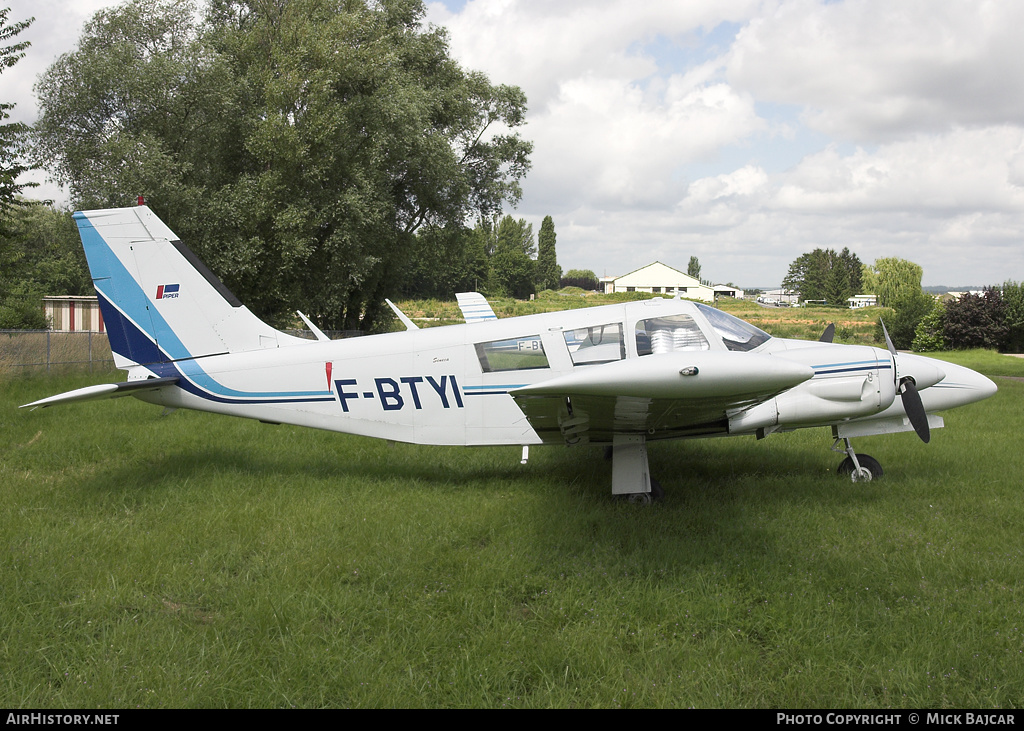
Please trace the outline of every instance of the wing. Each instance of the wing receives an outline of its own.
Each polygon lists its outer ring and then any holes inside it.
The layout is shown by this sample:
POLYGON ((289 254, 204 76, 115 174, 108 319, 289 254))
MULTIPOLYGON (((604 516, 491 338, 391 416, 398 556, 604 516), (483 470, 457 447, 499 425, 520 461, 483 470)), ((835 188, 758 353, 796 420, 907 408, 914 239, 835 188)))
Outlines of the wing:
POLYGON ((510 393, 544 443, 611 443, 614 434, 644 434, 648 440, 727 432, 729 416, 765 401, 813 377, 813 368, 765 354, 712 351, 694 351, 659 354, 599 365, 579 367, 571 374, 517 389, 510 393))

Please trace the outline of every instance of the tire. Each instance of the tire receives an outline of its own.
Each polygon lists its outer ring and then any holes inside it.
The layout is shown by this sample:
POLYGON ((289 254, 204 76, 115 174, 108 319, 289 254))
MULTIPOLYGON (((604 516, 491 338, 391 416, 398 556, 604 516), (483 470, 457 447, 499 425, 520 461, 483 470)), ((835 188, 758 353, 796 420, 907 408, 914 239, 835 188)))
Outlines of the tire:
MULTIPOLYGON (((873 480, 882 477, 884 473, 880 463, 875 459, 869 455, 857 453, 856 456, 860 466, 867 469, 871 474, 873 480)), ((852 475, 854 468, 854 463, 848 455, 840 464, 837 469, 837 474, 848 477, 852 475)))

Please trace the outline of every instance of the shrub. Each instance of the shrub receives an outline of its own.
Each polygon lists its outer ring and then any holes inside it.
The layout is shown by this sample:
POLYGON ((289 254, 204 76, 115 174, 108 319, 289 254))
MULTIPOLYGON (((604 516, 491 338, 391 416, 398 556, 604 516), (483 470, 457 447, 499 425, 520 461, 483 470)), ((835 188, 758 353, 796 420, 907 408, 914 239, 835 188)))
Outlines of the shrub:
POLYGON ((934 304, 932 310, 922 318, 915 329, 915 334, 911 349, 920 352, 926 352, 944 350, 948 347, 943 336, 943 323, 945 315, 945 307, 943 303, 937 300, 934 304))
POLYGON ((998 289, 986 288, 982 295, 964 294, 957 300, 950 301, 945 308, 945 316, 943 320, 943 336, 951 349, 958 349, 984 348, 1001 350, 1005 347, 1009 330, 1005 320, 1005 304, 998 289))
POLYGON ((1005 305, 1005 324, 1007 328, 1006 340, 1004 344, 1004 352, 1013 353, 1024 353, 1024 283, 1009 280, 1003 283, 1002 298, 1005 305))
MULTIPOLYGON (((908 349, 912 347, 917 326, 926 315, 932 310, 934 299, 929 295, 919 290, 902 294, 891 304, 891 315, 883 314, 879 320, 884 320, 886 327, 894 346, 898 349, 908 349)), ((880 322, 876 326, 875 338, 877 343, 885 343, 880 322)))
POLYGON ((583 290, 590 291, 596 291, 600 289, 600 284, 596 277, 592 278, 588 277, 574 277, 566 276, 561 278, 560 283, 560 288, 573 287, 577 287, 583 290))

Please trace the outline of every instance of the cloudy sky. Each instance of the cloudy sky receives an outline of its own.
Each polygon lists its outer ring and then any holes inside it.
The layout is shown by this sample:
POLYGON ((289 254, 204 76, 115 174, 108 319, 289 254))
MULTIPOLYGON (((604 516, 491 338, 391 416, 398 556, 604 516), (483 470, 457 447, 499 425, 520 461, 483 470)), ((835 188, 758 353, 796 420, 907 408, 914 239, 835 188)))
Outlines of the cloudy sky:
MULTIPOLYGON (((452 54, 466 67, 486 72, 493 82, 520 85, 528 95, 530 112, 524 134, 536 144, 521 204, 513 214, 538 226, 546 214, 555 219, 559 263, 565 268, 591 268, 599 275, 619 275, 657 259, 685 271, 691 254, 700 258, 703 277, 750 287, 777 287, 793 259, 814 247, 850 248, 865 262, 896 255, 924 266, 924 284, 980 285, 1024 278, 1024 66, 1019 59, 1019 29, 1024 27, 1024 4, 1016 0, 691 0, 588 0, 446 0, 428 3, 428 21, 449 28, 452 54)), ((30 122, 35 115, 31 84, 56 54, 71 48, 84 21, 103 0, 11 0, 11 21, 34 15, 29 56, 0 78, 0 99, 18 102, 17 116, 30 122)))

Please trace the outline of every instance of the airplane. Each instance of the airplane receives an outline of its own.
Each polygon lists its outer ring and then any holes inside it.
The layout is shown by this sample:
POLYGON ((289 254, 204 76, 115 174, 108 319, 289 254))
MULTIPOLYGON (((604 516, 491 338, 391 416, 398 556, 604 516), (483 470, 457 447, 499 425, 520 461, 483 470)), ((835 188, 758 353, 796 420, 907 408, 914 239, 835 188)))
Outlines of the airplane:
POLYGON ((465 298, 474 316, 468 323, 422 329, 402 315, 407 330, 332 341, 299 312, 317 339, 309 340, 275 330, 249 311, 146 205, 132 207, 74 213, 117 367, 128 372, 126 382, 90 386, 23 405, 29 408, 130 395, 169 410, 183 408, 417 444, 521 447, 524 462, 532 445, 599 445, 611 453, 611 494, 643 504, 665 493, 650 471, 646 444, 655 440, 747 435, 762 439, 773 433, 813 427, 831 427, 834 452, 847 455, 837 470, 857 482, 882 476, 879 461, 853 450, 851 438, 914 431, 926 442, 943 421, 937 412, 985 399, 997 391, 991 380, 967 368, 888 348, 832 343, 833 327, 818 342, 779 338, 705 303, 661 298, 501 319, 495 318, 482 296, 465 298))

